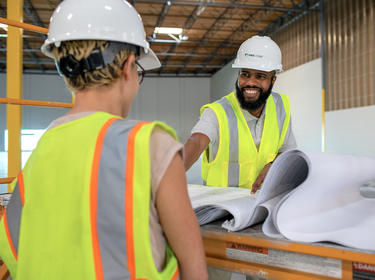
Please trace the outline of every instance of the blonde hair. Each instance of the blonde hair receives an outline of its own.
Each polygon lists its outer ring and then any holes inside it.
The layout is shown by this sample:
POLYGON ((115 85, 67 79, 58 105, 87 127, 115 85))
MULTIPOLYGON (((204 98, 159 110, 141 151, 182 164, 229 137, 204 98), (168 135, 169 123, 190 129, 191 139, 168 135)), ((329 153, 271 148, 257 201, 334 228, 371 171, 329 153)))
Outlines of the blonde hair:
MULTIPOLYGON (((120 75, 124 63, 129 56, 131 52, 129 49, 122 49, 115 57, 115 59, 104 67, 100 69, 84 73, 73 78, 63 77, 68 88, 74 92, 100 86, 109 86, 116 82, 120 75)), ((76 40, 74 41, 62 41, 60 47, 54 47, 52 51, 55 58, 58 62, 63 57, 70 54, 78 61, 89 56, 95 48, 102 51, 109 46, 109 42, 100 40, 76 40)))

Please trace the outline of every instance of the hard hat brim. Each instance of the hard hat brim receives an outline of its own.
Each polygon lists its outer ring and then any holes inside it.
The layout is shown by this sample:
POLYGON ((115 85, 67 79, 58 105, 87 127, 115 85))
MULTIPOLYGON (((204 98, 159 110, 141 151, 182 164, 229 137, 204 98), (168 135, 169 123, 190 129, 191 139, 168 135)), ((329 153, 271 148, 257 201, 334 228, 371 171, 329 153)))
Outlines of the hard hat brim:
POLYGON ((145 70, 150 70, 158 68, 160 68, 161 64, 158 58, 154 52, 153 53, 152 49, 148 49, 148 51, 146 54, 143 50, 138 62, 145 70))
POLYGON ((282 72, 282 65, 279 65, 271 67, 267 67, 262 65, 250 64, 246 64, 242 65, 238 64, 232 64, 232 68, 235 69, 251 69, 263 71, 268 72, 275 71, 279 73, 280 72, 282 72))

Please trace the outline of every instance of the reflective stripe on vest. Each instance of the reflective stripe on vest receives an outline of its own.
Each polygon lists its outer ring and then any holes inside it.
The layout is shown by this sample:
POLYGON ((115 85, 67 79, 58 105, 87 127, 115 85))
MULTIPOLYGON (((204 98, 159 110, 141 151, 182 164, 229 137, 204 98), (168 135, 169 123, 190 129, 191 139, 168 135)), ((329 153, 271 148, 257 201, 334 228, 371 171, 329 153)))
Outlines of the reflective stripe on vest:
POLYGON ((7 209, 4 214, 4 218, 5 230, 7 234, 9 245, 16 260, 17 258, 19 242, 19 236, 21 219, 22 209, 24 202, 24 187, 22 173, 18 173, 16 185, 12 194, 12 198, 7 206, 7 209))
POLYGON ((23 185, 22 174, 20 173, 15 180, 14 179, 10 186, 13 193, 10 202, 8 203, 7 210, 5 210, 3 215, 0 219, 0 257, 6 264, 8 269, 11 273, 12 277, 15 279, 17 275, 16 274, 18 254, 19 240, 19 234, 23 201, 24 201, 23 194, 23 185), (22 188, 21 191, 18 189, 22 188))
POLYGON ((126 265, 127 262, 125 232, 125 222, 124 218, 125 210, 125 194, 124 173, 126 170, 126 164, 128 134, 131 128, 134 124, 119 125, 120 121, 113 122, 117 119, 110 119, 102 128, 98 135, 92 170, 91 181, 90 208, 91 210, 93 251, 95 263, 96 279, 104 279, 129 278, 129 272, 126 265), (123 131, 123 141, 120 141, 122 145, 116 144, 117 136, 123 131), (99 198, 102 203, 97 203, 99 198), (117 157, 120 160, 112 160, 117 157), (108 186, 112 188, 108 192, 108 186), (116 225, 115 229, 112 225, 116 225))
POLYGON ((174 135, 171 129, 162 123, 145 123, 123 120, 106 113, 95 113, 87 117, 63 124, 48 131, 42 137, 23 171, 27 197, 22 212, 22 221, 18 251, 17 279, 168 279, 178 278, 177 260, 167 245, 165 267, 162 272, 158 272, 153 261, 149 229, 150 177, 149 142, 153 127, 158 126, 174 135), (66 177, 62 170, 69 170, 66 177), (47 165, 55 168, 46 169, 47 165))
MULTIPOLYGON (((159 273, 153 263, 151 244, 149 237, 149 207, 151 192, 150 180, 149 141, 152 130, 157 123, 133 122, 118 120, 109 126, 102 141, 98 139, 103 144, 97 144, 97 147, 102 147, 101 151, 96 150, 100 159, 97 172, 97 195, 104 203, 97 204, 97 210, 96 223, 98 242, 100 249, 100 257, 104 279, 172 279, 178 275, 177 260, 173 257, 166 264, 165 270, 159 273), (118 141, 118 135, 122 136, 125 141, 118 141), (107 191, 110 184, 113 189, 111 192, 107 191), (115 162, 113 158, 120 158, 115 162), (136 219, 133 217, 136 212, 136 219)), ((163 127, 161 123, 157 124, 163 127)), ((169 256, 171 252, 166 255, 169 256)))
POLYGON ((224 109, 227 117, 229 133, 229 149, 228 172, 228 177, 227 186, 239 186, 239 164, 238 162, 239 158, 238 131, 237 118, 232 108, 231 104, 227 98, 222 98, 218 102, 224 109))
POLYGON ((207 107, 213 110, 218 120, 219 128, 219 146, 217 151, 212 151, 206 150, 202 163, 202 177, 207 185, 241 187, 250 188, 264 165, 273 160, 276 156, 278 151, 283 144, 290 120, 290 106, 287 96, 274 93, 267 100, 265 111, 265 117, 261 142, 259 146, 259 153, 256 147, 246 121, 234 92, 233 92, 218 101, 201 107, 201 112, 207 107), (210 156, 209 153, 213 153, 216 157, 209 163, 210 156))

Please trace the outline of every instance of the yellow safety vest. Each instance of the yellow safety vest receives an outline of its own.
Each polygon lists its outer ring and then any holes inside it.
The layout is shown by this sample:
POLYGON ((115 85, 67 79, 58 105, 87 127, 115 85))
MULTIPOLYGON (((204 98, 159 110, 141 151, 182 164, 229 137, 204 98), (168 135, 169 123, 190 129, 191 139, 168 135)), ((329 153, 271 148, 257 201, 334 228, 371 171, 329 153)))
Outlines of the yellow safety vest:
POLYGON ((13 194, 0 225, 0 256, 9 268, 13 279, 144 279, 178 279, 178 262, 168 245, 166 249, 166 258, 164 271, 158 272, 153 260, 149 231, 150 177, 150 165, 149 144, 151 132, 157 125, 175 137, 173 130, 161 122, 150 123, 124 120, 118 117, 102 112, 98 112, 83 118, 63 124, 48 131, 43 135, 24 168, 13 184, 14 189, 13 194))
POLYGON ((201 172, 203 180, 207 185, 224 187, 228 186, 246 188, 251 189, 253 184, 260 172, 266 164, 274 160, 277 155, 280 148, 283 144, 290 120, 290 106, 288 96, 280 94, 272 93, 267 100, 265 108, 265 118, 261 141, 258 152, 255 144, 239 103, 233 91, 216 102, 204 105, 201 109, 201 115, 206 107, 213 110, 218 120, 219 128, 219 144, 216 156, 210 162, 210 150, 206 149, 203 155, 201 172), (274 100, 278 100, 277 104, 274 100))

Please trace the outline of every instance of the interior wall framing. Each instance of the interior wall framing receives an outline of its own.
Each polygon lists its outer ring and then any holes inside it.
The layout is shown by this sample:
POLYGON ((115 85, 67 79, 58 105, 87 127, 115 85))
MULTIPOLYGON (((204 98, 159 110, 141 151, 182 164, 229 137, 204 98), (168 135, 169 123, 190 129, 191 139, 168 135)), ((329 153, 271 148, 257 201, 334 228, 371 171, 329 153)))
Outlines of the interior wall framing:
POLYGON ((320 37, 319 14, 316 9, 290 24, 277 33, 273 36, 271 36, 281 48, 282 56, 283 71, 289 70, 298 66, 306 63, 320 57, 320 37))
POLYGON ((374 86, 375 74, 375 35, 375 23, 374 19, 375 1, 371 0, 341 0, 337 1, 329 1, 326 7, 327 29, 327 48, 326 52, 327 56, 327 100, 326 111, 353 108, 372 105, 375 104, 374 86))
MULTIPOLYGON (((325 7, 326 73, 326 94, 325 111, 330 111, 375 105, 375 22, 374 18, 375 0, 326 0, 325 7)), ((287 70, 320 57, 320 19, 318 11, 311 12, 282 29, 272 37, 280 46, 283 56, 283 69, 287 70)))

